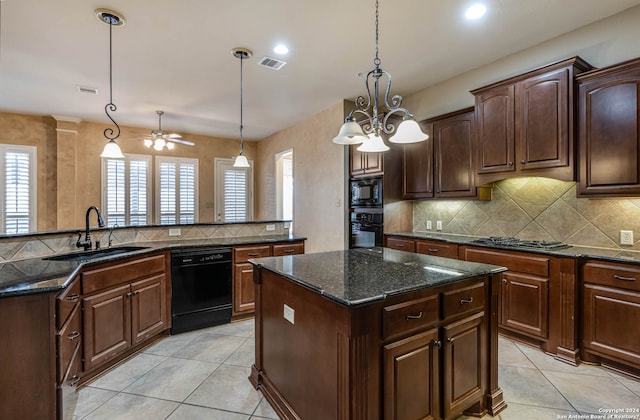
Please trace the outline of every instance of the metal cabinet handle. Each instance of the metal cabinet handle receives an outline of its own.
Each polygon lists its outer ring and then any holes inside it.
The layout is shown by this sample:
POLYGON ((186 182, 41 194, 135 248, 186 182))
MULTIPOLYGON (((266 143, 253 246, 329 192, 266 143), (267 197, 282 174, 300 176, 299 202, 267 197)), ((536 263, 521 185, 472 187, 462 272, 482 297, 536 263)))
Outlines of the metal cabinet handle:
POLYGON ((460 300, 460 304, 469 304, 473 302, 473 297, 468 298, 470 299, 462 299, 460 300))
POLYGON ((294 253, 294 249, 288 249, 284 251, 284 253, 289 254, 290 254, 294 253))
POLYGON ((78 300, 79 296, 78 294, 73 294, 69 296, 65 299, 68 301, 74 301, 78 300))
POLYGON ((438 249, 430 248, 427 250, 430 252, 439 252, 439 251, 438 249))
POLYGON ((627 281, 631 282, 636 280, 636 278, 629 277, 625 277, 617 275, 613 275, 614 279, 623 281, 627 281))
POLYGON ((130 297, 134 294, 132 292, 128 292, 125 296, 128 297, 130 297))
POLYGON ((449 343, 453 343, 454 342, 454 338, 448 337, 447 336, 447 340, 449 343))
POLYGON ((513 166, 513 162, 508 162, 508 166, 513 166))
POLYGON ((248 256, 251 257, 256 257, 260 254, 256 253, 249 253, 248 256))
POLYGON ((506 279, 502 279, 502 283, 505 284, 507 284, 507 280, 506 279))
POLYGON ((413 320, 420 319, 422 317, 423 313, 421 310, 417 315, 407 315, 406 318, 408 320, 413 320))
POLYGON ((81 334, 77 331, 72 331, 67 337, 68 339, 72 341, 79 337, 80 335, 81 334))
POLYGON ((433 344, 434 344, 435 347, 440 348, 441 348, 442 344, 440 340, 435 340, 433 344))
POLYGON ((520 162, 521 164, 525 164, 525 160, 521 160, 520 162))
POLYGON ((138 295, 140 292, 141 291, 137 290, 133 292, 134 295, 138 295))
POLYGON ((79 376, 76 374, 74 374, 71 378, 70 382, 69 380, 69 385, 73 387, 74 386, 79 382, 79 376))
POLYGON ((404 246, 404 244, 396 244, 395 246, 399 248, 403 248, 404 246))

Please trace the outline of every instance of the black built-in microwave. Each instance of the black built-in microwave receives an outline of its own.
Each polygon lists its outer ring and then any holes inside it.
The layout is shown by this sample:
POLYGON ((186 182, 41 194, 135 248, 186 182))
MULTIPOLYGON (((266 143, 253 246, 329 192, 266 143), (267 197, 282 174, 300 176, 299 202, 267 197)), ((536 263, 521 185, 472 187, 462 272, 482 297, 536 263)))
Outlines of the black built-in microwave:
POLYGON ((352 179, 350 182, 350 203, 351 207, 382 207, 383 203, 382 196, 382 177, 373 177, 369 178, 364 178, 352 179))

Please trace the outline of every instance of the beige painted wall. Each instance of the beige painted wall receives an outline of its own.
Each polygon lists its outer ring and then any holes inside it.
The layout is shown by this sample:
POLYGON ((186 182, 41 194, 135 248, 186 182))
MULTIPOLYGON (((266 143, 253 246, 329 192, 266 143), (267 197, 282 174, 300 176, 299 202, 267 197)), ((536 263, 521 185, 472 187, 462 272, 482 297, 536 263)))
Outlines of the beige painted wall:
POLYGON ((308 238, 305 247, 307 253, 344 249, 346 243, 345 181, 346 146, 339 146, 330 141, 338 132, 344 118, 345 103, 341 101, 304 121, 277 133, 257 143, 256 199, 257 219, 276 219, 276 181, 275 154, 293 148, 294 204, 294 234, 308 238))
MULTIPOLYGON (((78 124, 57 122, 52 117, 23 115, 0 112, 0 143, 36 146, 38 159, 38 231, 49 231, 58 229, 83 228, 85 224, 85 209, 92 205, 101 206, 101 160, 100 155, 106 142, 102 131, 109 126, 104 123, 82 122, 78 124), (57 197, 63 197, 67 200, 75 200, 74 204, 65 207, 63 214, 57 214, 57 197), (64 155, 57 151, 58 144, 68 145, 70 135, 75 145, 75 151, 66 149, 64 155), (67 132, 63 133, 56 132, 56 127, 64 126, 65 130, 76 130, 77 134, 67 132), (73 172, 68 170, 69 166, 75 168, 75 179, 71 179, 73 172), (58 179, 58 168, 65 174, 58 179), (62 165, 57 159, 66 160, 66 165, 62 165)), ((185 133, 181 133, 184 137, 196 143, 194 147, 179 145, 171 152, 160 152, 145 147, 141 141, 131 141, 126 139, 144 136, 156 127, 143 128, 121 127, 122 131, 121 137, 117 141, 124 153, 151 155, 154 163, 156 155, 195 158, 199 158, 199 221, 204 223, 215 221, 213 204, 214 200, 214 178, 213 161, 215 157, 232 158, 239 152, 239 141, 185 133)), ((256 142, 245 142, 244 150, 248 159, 256 161, 256 142)))

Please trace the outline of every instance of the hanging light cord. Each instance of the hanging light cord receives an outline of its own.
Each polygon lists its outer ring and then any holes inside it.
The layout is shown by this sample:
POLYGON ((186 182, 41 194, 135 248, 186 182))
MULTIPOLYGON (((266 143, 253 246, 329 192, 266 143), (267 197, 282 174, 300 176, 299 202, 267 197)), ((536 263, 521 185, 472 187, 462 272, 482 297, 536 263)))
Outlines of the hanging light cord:
POLYGON ((240 59, 240 138, 241 142, 240 149, 240 155, 243 155, 243 61, 245 57, 245 53, 240 53, 239 57, 240 59))
POLYGON ((112 117, 109 112, 109 111, 113 112, 117 111, 117 106, 113 104, 112 95, 112 29, 114 24, 117 23, 118 19, 117 17, 110 15, 105 15, 104 19, 109 25, 109 73, 110 95, 110 101, 105 107, 105 112, 109 118, 113 123, 116 126, 117 132, 109 127, 104 130, 104 136, 112 142, 120 136, 120 127, 112 117))
POLYGON ((381 61, 379 58, 379 5, 379 1, 377 0, 376 1, 375 25, 375 45, 376 43, 375 53, 374 66, 379 67, 381 63, 381 61))

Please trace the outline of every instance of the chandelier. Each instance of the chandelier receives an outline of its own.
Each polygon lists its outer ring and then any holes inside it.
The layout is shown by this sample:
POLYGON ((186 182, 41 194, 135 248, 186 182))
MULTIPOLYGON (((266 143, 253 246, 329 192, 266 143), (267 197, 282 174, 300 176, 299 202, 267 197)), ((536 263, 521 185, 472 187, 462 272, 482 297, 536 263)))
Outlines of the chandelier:
POLYGON ((368 72, 365 79, 365 84, 368 96, 357 96, 355 103, 355 109, 349 113, 337 136, 333 139, 333 143, 346 145, 355 144, 362 144, 356 149, 363 152, 379 152, 389 150, 389 147, 384 144, 381 133, 393 134, 388 140, 394 143, 413 143, 423 141, 428 138, 408 110, 402 107, 403 98, 399 95, 393 95, 390 99, 391 75, 380 67, 381 61, 379 57, 379 0, 375 2, 375 50, 374 69, 368 72), (380 80, 382 76, 386 77, 386 90, 383 97, 385 109, 380 109, 379 97, 380 93, 380 80), (404 117, 402 121, 397 127, 389 120, 392 115, 404 117), (362 127, 356 120, 356 115, 364 116, 362 127), (370 88, 370 80, 373 80, 373 95, 370 88))
POLYGON ((108 141, 100 157, 115 158, 124 158, 120 148, 115 141, 120 135, 120 127, 112 117, 108 111, 116 112, 117 108, 112 99, 112 30, 113 26, 124 26, 124 17, 111 10, 105 9, 97 9, 95 12, 98 18, 103 22, 109 25, 109 73, 110 95, 110 101, 105 107, 105 112, 108 117, 116 127, 117 132, 110 128, 105 129, 103 133, 105 137, 108 141))
POLYGON ((151 148, 153 145, 153 148, 157 151, 162 151, 165 147, 169 150, 173 150, 174 148, 174 143, 166 141, 165 139, 161 138, 154 139, 156 140, 146 139, 144 140, 144 144, 147 148, 151 148))
POLYGON ((240 60, 240 143, 240 153, 235 159, 233 167, 239 167, 246 168, 251 167, 246 157, 243 153, 243 61, 251 57, 252 55, 252 51, 248 49, 244 48, 235 48, 231 51, 233 55, 240 60))

